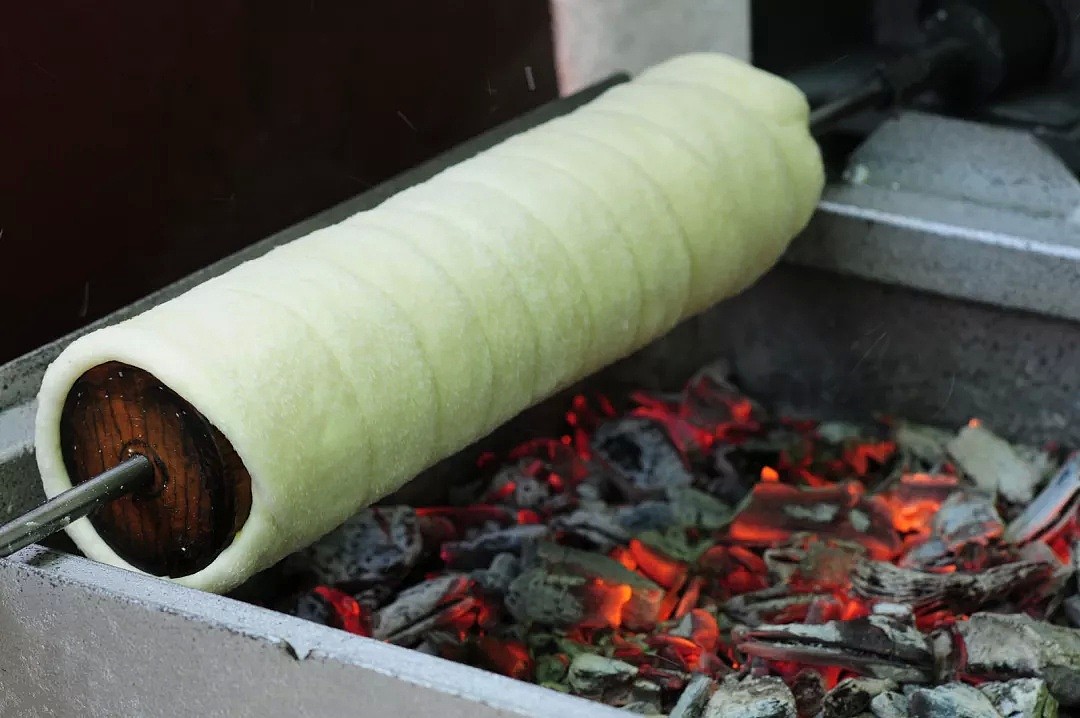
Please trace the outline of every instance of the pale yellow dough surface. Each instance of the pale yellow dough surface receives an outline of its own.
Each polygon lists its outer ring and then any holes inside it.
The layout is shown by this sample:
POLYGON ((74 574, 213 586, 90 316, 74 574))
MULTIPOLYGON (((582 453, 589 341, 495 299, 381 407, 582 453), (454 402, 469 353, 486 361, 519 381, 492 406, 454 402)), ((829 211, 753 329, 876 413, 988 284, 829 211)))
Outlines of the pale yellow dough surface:
MULTIPOLYGON (((332 529, 358 510, 539 400, 649 342, 689 316, 747 287, 771 267, 812 214, 824 182, 819 150, 808 132, 806 98, 788 82, 720 54, 698 54, 672 59, 570 114, 530 130, 389 199, 384 204, 274 250, 133 319, 89 334, 72 343, 45 372, 37 419, 37 459, 48 496, 70 488, 59 445, 59 417, 68 390, 83 372, 108 360, 127 362, 154 374, 211 420, 231 442, 252 474, 251 517, 231 545, 208 567, 176 581, 205 590, 223 592, 332 529)), ((114 553, 84 518, 67 530, 90 558, 135 570, 114 553)))

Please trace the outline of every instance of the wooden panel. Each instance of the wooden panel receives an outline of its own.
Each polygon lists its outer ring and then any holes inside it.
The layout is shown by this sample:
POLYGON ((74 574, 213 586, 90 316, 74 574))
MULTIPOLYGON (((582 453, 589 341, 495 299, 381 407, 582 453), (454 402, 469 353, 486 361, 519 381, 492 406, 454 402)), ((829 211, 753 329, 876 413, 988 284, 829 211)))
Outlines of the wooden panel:
POLYGON ((151 374, 124 364, 110 361, 87 372, 74 385, 65 404, 61 420, 61 440, 65 463, 74 484, 83 482, 139 453, 151 459, 155 467, 155 481, 150 487, 106 504, 90 518, 97 530, 115 552, 134 566, 155 575, 182 576, 206 567, 229 543, 248 516, 251 501, 250 476, 230 443, 205 417, 151 374))
POLYGON ((0 2, 0 148, 5 169, 0 174, 0 306, 5 307, 0 336, 0 363, 116 309, 200 267, 353 195, 482 131, 554 98, 556 94, 547 0, 471 0, 467 2, 312 0, 285 3, 220 0, 213 2, 119 0, 103 4, 74 0, 56 0, 45 3, 0 2))

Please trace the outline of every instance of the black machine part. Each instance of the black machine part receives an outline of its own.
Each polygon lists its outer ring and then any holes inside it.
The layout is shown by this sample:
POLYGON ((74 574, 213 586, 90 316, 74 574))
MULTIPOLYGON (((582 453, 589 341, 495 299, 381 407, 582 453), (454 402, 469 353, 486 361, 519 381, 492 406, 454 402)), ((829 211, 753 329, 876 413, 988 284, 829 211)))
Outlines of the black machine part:
POLYGON ((832 96, 814 110, 810 121, 815 134, 825 134, 839 121, 865 110, 879 109, 898 104, 928 90, 935 92, 941 105, 951 111, 967 111, 991 100, 1021 89, 1042 85, 1060 70, 1069 54, 1070 32, 1058 0, 927 0, 919 6, 923 41, 897 58, 881 63, 862 81, 832 96))
POLYGON ((950 39, 963 41, 965 48, 958 71, 950 74, 951 85, 942 88, 944 100, 972 105, 1022 89, 1040 85, 1061 70, 1069 54, 1070 35, 1065 10, 1057 0, 924 0, 920 13, 924 30, 930 43, 950 39))

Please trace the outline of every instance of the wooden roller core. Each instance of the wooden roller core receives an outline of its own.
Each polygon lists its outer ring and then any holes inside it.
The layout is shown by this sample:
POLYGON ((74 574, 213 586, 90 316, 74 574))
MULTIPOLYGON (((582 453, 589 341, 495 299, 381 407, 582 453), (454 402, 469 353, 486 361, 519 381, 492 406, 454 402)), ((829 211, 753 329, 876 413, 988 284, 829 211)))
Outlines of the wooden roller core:
POLYGON ((251 477, 230 442, 197 410, 147 371, 117 362, 107 362, 87 371, 72 385, 61 414, 60 435, 63 458, 73 485, 80 484, 138 454, 148 456, 155 468, 154 482, 148 487, 108 503, 90 517, 96 530, 118 555, 140 570, 159 576, 178 577, 207 567, 230 543, 247 518, 251 507, 251 477))

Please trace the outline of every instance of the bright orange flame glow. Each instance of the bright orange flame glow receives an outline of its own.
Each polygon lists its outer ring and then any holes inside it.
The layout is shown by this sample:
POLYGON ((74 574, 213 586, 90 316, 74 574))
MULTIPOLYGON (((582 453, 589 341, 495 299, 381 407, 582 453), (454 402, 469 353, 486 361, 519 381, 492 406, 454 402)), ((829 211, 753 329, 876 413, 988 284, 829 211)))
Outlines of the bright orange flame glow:
POLYGON ((632 571, 637 568, 637 563, 628 547, 618 546, 610 552, 609 556, 621 564, 627 569, 632 571))
POLYGON ((782 528, 737 521, 730 526, 729 534, 732 539, 738 541, 756 545, 778 543, 786 539, 790 533, 782 528))
POLYGON ((940 502, 929 500, 923 500, 897 506, 894 502, 891 514, 894 527, 897 531, 904 533, 917 531, 924 532, 929 531, 929 522, 940 506, 940 502))
POLYGON ((621 626, 623 619, 623 609, 632 597, 632 589, 626 584, 609 584, 600 579, 593 579, 587 587, 589 597, 587 614, 584 621, 580 624, 580 628, 615 628, 621 626))
POLYGON ((517 523, 522 524, 537 524, 541 523, 540 517, 535 511, 527 509, 520 509, 516 514, 517 523))
POLYGON ((646 639, 647 644, 658 651, 660 655, 681 665, 684 670, 692 671, 701 663, 703 648, 688 639, 676 636, 662 634, 651 636, 646 639))
POLYGON ((845 451, 845 460, 860 476, 866 474, 869 470, 870 461, 883 465, 895 451, 897 446, 891 441, 885 441, 874 444, 859 444, 852 449, 845 451))
POLYGON ((356 599, 340 590, 325 586, 319 586, 314 589, 314 593, 319 596, 330 605, 341 629, 354 634, 365 636, 370 636, 371 634, 362 608, 356 599))
POLYGON ((747 399, 743 399, 731 402, 730 407, 731 414, 733 421, 742 424, 748 424, 752 422, 752 416, 753 408, 751 402, 747 399))
POLYGON ((702 589, 704 585, 704 579, 699 576, 695 576, 690 582, 674 610, 672 616, 677 619, 681 618, 691 611, 698 603, 702 589))
POLYGON ((632 539, 629 545, 631 554, 636 562, 638 571, 661 586, 669 590, 675 588, 686 580, 687 567, 682 563, 666 557, 650 548, 637 539, 632 539))
POLYGON ((780 476, 776 469, 769 466, 765 466, 761 468, 760 477, 761 481, 768 482, 775 482, 779 481, 780 476))
POLYGON ((894 528, 901 533, 915 532, 920 535, 929 534, 931 521, 941 506, 941 501, 950 489, 957 484, 956 479, 948 475, 934 475, 919 473, 904 476, 898 490, 877 496, 887 506, 894 528))
POLYGON ((666 593, 657 611, 656 620, 662 622, 670 619, 677 604, 679 599, 678 590, 672 589, 666 593))
POLYGON ((456 632, 459 638, 463 640, 468 630, 472 628, 477 622, 477 614, 482 605, 476 598, 467 597, 441 611, 436 618, 438 626, 456 632))
POLYGON ((691 640, 705 650, 710 652, 716 650, 720 639, 719 629, 716 619, 709 613, 702 609, 694 609, 691 613, 692 626, 691 631, 691 640))

